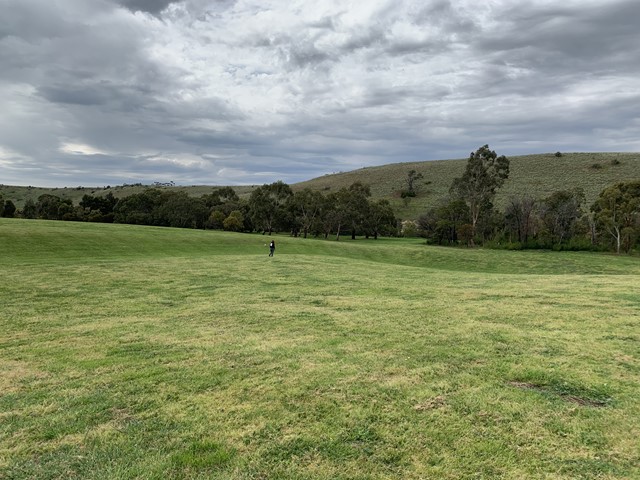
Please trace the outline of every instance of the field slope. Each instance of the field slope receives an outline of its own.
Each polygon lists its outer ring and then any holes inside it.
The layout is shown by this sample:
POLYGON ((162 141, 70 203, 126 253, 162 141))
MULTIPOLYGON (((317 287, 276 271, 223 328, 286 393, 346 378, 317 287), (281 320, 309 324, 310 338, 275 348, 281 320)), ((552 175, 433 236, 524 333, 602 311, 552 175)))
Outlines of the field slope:
POLYGON ((275 258, 268 258, 265 236, 146 227, 0 219, 2 285, 0 296, 0 479, 87 478, 97 479, 168 478, 259 479, 590 478, 619 479, 640 478, 640 263, 637 258, 583 253, 505 252, 428 247, 411 238, 339 242, 279 237, 275 258))

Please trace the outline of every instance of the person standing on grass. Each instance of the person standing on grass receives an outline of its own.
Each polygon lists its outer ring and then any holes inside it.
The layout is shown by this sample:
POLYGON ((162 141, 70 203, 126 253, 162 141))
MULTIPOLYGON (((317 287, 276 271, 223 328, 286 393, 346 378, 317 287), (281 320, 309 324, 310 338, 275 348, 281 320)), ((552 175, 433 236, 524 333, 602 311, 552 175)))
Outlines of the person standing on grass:
POLYGON ((272 257, 274 256, 274 252, 276 247, 275 246, 275 241, 273 240, 271 240, 269 247, 270 251, 269 256, 272 257))

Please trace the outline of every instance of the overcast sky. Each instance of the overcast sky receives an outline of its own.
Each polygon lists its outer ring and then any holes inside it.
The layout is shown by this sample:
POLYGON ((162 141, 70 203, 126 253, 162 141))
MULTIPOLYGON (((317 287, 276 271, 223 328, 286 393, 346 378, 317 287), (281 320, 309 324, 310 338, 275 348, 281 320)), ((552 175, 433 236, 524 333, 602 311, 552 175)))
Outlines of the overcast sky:
POLYGON ((270 183, 279 179, 291 183, 330 173, 395 162, 464 158, 485 143, 502 155, 565 151, 640 151, 640 0, 623 0, 267 0, 0 0, 0 184, 45 186, 93 186, 161 182, 222 185, 270 183))

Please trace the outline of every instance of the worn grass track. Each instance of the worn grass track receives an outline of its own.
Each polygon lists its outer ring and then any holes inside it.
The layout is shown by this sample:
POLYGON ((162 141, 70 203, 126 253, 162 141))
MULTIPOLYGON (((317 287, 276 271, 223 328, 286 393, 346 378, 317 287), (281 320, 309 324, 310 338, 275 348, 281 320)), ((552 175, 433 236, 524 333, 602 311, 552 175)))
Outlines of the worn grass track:
POLYGON ((637 258, 583 253, 504 252, 427 247, 414 240, 335 242, 278 237, 276 256, 268 259, 263 236, 141 227, 0 219, 1 281, 0 296, 0 478, 218 478, 222 479, 533 478, 637 478, 640 474, 640 328, 640 264, 637 258))

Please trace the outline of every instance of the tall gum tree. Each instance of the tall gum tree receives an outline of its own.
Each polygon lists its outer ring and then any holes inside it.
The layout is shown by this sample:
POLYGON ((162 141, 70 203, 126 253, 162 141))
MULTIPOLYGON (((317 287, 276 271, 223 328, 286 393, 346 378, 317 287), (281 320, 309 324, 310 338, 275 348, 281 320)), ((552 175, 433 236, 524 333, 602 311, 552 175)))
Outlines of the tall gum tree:
POLYGON ((304 238, 307 238, 310 229, 316 220, 320 215, 322 210, 324 199, 322 193, 314 191, 309 188, 304 189, 296 192, 289 199, 291 208, 293 212, 293 216, 296 222, 302 229, 304 238))
POLYGON ((254 190, 249 199, 249 204, 252 220, 256 226, 269 235, 279 226, 278 221, 283 215, 284 207, 288 199, 293 193, 289 185, 281 181, 278 181, 271 184, 266 184, 254 190))
POLYGON ((615 242, 616 252, 619 253, 624 242, 627 252, 633 246, 632 238, 637 236, 640 232, 640 180, 626 183, 618 183, 603 190, 591 208, 597 226, 609 234, 615 242))
POLYGON ((462 176, 454 179, 451 188, 451 193, 465 201, 469 207, 472 227, 472 241, 476 236, 478 221, 483 213, 491 211, 494 197, 497 189, 503 185, 509 174, 509 160, 503 155, 498 157, 495 151, 490 150, 489 145, 484 145, 475 152, 471 153, 464 172, 462 176))

